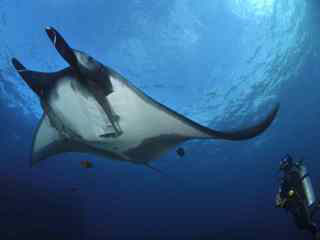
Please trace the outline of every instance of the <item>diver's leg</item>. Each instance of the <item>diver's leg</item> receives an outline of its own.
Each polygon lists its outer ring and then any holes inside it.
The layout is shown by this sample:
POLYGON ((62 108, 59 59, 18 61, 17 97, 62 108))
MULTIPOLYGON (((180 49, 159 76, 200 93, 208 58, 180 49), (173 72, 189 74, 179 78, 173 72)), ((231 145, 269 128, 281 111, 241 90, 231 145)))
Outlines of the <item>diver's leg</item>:
POLYGON ((319 203, 318 201, 316 205, 315 203, 311 210, 311 217, 312 219, 314 215, 320 208, 320 200, 319 203))
POLYGON ((320 240, 320 231, 317 231, 314 235, 314 240, 320 240))
POLYGON ((320 240, 320 232, 318 226, 313 222, 311 222, 308 226, 307 230, 311 232, 313 236, 314 240, 320 240))
POLYGON ((318 227, 314 224, 314 226, 312 230, 312 232, 314 240, 320 240, 320 231, 318 227))

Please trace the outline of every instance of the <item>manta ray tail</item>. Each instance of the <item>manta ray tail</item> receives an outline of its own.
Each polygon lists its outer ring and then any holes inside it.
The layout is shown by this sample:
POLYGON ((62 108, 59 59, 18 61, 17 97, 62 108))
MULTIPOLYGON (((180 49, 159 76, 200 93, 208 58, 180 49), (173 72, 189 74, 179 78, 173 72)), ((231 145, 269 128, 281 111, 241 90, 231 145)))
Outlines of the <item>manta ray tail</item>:
MULTIPOLYGON (((171 175, 164 172, 164 171, 157 168, 147 163, 145 163, 144 166, 145 166, 155 172, 156 172, 163 177, 167 177, 171 180, 172 180, 177 184, 180 189, 186 187, 185 190, 190 191, 190 190, 189 186, 193 185, 193 183, 181 178, 174 175, 171 175)), ((199 187, 197 186, 196 186, 197 188, 199 187)))
POLYGON ((156 167, 149 165, 151 164, 145 163, 144 166, 146 166, 146 167, 163 176, 170 177, 169 175, 165 173, 161 170, 157 168, 154 168, 156 167))

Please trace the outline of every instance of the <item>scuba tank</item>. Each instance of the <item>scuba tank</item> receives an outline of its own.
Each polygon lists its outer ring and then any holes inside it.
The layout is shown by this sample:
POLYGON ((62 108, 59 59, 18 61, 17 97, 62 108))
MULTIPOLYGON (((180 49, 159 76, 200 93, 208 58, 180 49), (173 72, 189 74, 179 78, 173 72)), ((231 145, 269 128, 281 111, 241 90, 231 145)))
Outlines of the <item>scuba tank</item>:
POLYGON ((284 179, 287 179, 286 184, 288 184, 293 191, 298 193, 300 198, 303 200, 308 208, 312 207, 316 201, 314 190, 311 181, 310 177, 308 173, 307 169, 302 160, 294 163, 290 155, 286 155, 281 162, 280 166, 280 170, 282 170, 284 175, 284 179))
POLYGON ((307 206, 310 208, 316 201, 315 195, 313 187, 311 183, 310 177, 307 170, 306 166, 301 162, 297 163, 296 162, 298 170, 303 191, 305 200, 306 200, 307 206))

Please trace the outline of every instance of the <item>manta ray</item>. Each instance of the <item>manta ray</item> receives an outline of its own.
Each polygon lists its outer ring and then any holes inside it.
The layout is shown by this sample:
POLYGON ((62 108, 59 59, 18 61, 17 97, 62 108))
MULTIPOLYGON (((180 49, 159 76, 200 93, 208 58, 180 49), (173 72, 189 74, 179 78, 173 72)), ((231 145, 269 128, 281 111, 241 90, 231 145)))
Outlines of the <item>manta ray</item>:
POLYGON ((60 71, 49 73, 32 71, 27 69, 15 58, 12 59, 12 64, 25 82, 38 96, 43 110, 43 114, 34 134, 32 142, 31 167, 43 160, 55 155, 67 152, 76 152, 97 154, 111 159, 122 160, 145 165, 184 142, 193 139, 212 139, 243 140, 252 138, 264 132, 270 125, 278 112, 279 104, 277 103, 270 113, 260 122, 251 127, 234 131, 217 131, 199 124, 153 99, 135 86, 116 71, 96 60, 84 52, 71 48, 58 31, 52 27, 47 27, 46 31, 55 48, 70 66, 60 71))

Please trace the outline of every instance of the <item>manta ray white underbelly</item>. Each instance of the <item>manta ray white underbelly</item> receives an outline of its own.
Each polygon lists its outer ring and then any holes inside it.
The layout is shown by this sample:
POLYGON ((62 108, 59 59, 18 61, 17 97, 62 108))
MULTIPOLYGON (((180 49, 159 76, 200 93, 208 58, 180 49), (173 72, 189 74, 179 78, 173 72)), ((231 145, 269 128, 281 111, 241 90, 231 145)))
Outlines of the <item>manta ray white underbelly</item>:
POLYGON ((110 120, 105 113, 93 94, 85 88, 72 76, 66 75, 59 80, 56 85, 52 88, 47 102, 49 106, 47 112, 48 117, 44 118, 44 123, 46 127, 40 128, 37 134, 38 138, 38 142, 34 145, 36 153, 40 150, 44 142, 50 141, 50 139, 46 139, 50 128, 53 134, 52 139, 59 140, 59 136, 67 138, 71 141, 78 141, 103 151, 113 152, 117 156, 124 159, 136 162, 141 162, 154 158, 161 153, 166 151, 178 143, 190 138, 211 138, 209 135, 198 130, 177 118, 177 114, 173 112, 168 113, 167 109, 162 109, 155 100, 145 97, 143 93, 131 85, 119 75, 111 75, 110 79, 113 87, 113 92, 104 99, 110 103, 110 108, 117 116, 116 120, 122 131, 122 135, 115 137, 104 137, 104 136, 115 132, 110 120))
POLYGON ((44 114, 34 136, 32 150, 32 165, 53 155, 65 152, 89 152, 117 159, 146 164, 149 161, 156 158, 182 142, 190 139, 211 138, 234 140, 240 140, 252 138, 258 135, 268 128, 278 112, 279 104, 274 108, 263 121, 252 127, 238 131, 224 132, 212 130, 193 121, 161 104, 145 94, 134 86, 119 74, 98 62, 84 53, 70 48, 58 32, 52 28, 45 29, 58 51, 70 65, 70 67, 55 73, 44 73, 29 71, 16 59, 12 60, 14 66, 25 81, 38 95, 44 110, 44 114))

